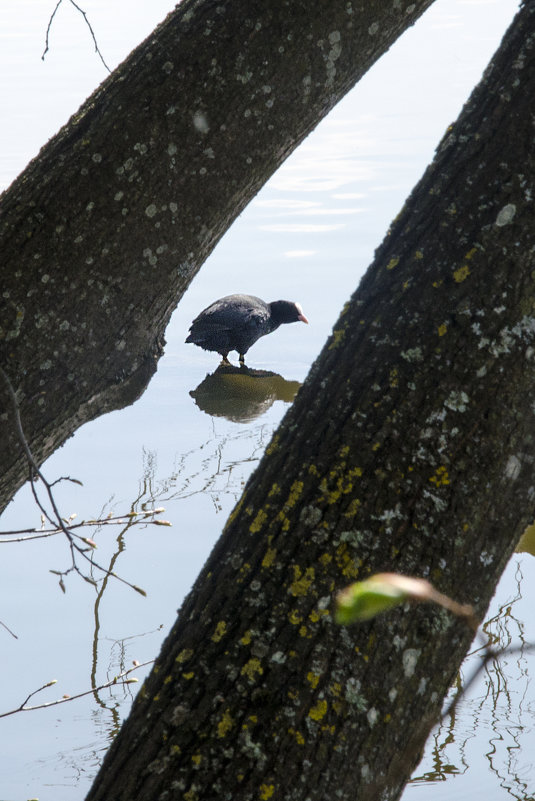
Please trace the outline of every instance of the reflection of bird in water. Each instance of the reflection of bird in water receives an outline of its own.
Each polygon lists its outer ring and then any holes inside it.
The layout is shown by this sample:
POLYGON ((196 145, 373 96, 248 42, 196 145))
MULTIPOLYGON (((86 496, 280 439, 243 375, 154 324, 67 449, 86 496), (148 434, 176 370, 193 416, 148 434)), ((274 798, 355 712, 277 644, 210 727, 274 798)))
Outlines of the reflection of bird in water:
POLYGON ((282 300, 268 304, 254 296, 235 294, 216 300, 193 320, 186 342, 195 344, 206 350, 215 351, 221 354, 224 363, 228 364, 228 353, 233 350, 238 351, 240 363, 244 364, 244 357, 248 350, 259 338, 276 330, 281 324, 299 321, 309 323, 299 304, 282 300))
POLYGON ((224 417, 235 422, 249 422, 266 412, 276 400, 291 402, 300 386, 299 381, 288 381, 278 374, 269 371, 253 370, 243 366, 239 368, 226 364, 221 364, 213 374, 207 375, 198 387, 190 392, 199 408, 210 415, 224 417))

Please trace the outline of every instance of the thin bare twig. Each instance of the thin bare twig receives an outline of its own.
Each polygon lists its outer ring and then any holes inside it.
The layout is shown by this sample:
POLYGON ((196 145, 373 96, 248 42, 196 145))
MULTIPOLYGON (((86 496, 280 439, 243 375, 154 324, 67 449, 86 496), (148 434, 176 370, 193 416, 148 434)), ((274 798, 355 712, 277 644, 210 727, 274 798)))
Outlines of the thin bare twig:
POLYGON ((0 625, 8 631, 8 633, 12 635, 15 639, 18 639, 18 637, 6 624, 1 621, 0 620, 0 625))
MULTIPOLYGON (((90 22, 85 11, 73 0, 69 0, 72 6, 78 10, 83 17, 92 37, 96 52, 107 71, 111 73, 111 70, 107 64, 99 48, 95 34, 90 22)), ((58 0, 55 8, 50 17, 47 28, 45 38, 45 48, 41 57, 43 61, 49 49, 49 35, 54 18, 63 0, 58 0)))
POLYGON ((125 684, 137 682, 137 678, 128 679, 129 674, 134 671, 153 663, 156 660, 149 660, 143 663, 135 664, 133 667, 123 671, 112 679, 95 688, 90 689, 73 695, 68 695, 56 700, 32 706, 25 706, 31 698, 43 690, 58 683, 55 679, 43 685, 36 690, 30 693, 18 707, 6 712, 0 713, 0 718, 6 717, 20 712, 33 711, 59 705, 89 695, 106 688, 119 684, 125 684))
MULTIPOLYGON (((88 555, 87 551, 96 548, 94 541, 73 531, 74 526, 67 525, 57 506, 52 490, 52 486, 47 480, 37 464, 27 441, 23 430, 17 398, 10 380, 4 369, 0 365, 0 374, 4 381, 12 406, 15 422, 15 429, 29 465, 31 489, 36 503, 41 511, 43 517, 53 529, 59 529, 67 538, 71 554, 71 567, 66 571, 52 571, 60 575, 59 586, 65 592, 63 576, 73 571, 90 583, 94 584, 94 580, 84 575, 77 564, 76 557, 78 555, 88 562, 93 567, 100 571, 105 575, 110 575, 142 595, 146 595, 145 591, 138 586, 109 571, 88 555), (39 497, 35 487, 35 476, 39 477, 45 488, 55 517, 51 516, 39 497)), ((159 523, 166 524, 166 520, 159 523)))

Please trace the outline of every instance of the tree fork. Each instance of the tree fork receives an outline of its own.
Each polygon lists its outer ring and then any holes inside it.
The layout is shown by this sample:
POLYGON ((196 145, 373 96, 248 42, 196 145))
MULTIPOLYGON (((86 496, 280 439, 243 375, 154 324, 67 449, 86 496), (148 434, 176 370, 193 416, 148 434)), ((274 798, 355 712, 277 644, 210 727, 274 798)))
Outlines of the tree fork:
POLYGON ((189 596, 96 779, 86 801, 248 799, 322 801, 328 798, 372 800, 399 798, 474 633, 444 610, 408 607, 348 629, 334 625, 331 614, 333 593, 352 581, 382 570, 426 576, 445 594, 473 606, 481 618, 518 537, 533 515, 535 300, 532 189, 535 175, 531 128, 535 100, 535 2, 525 4, 456 124, 446 133, 433 162, 400 213, 274 437, 189 596))

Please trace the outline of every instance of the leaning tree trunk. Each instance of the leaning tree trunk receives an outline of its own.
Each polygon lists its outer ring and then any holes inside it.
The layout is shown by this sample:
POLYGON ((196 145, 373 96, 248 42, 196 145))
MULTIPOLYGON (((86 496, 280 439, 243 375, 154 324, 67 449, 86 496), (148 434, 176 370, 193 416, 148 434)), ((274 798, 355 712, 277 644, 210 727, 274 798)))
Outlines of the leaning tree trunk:
MULTIPOLYGON (((132 401, 143 389, 155 368, 168 318, 188 284, 226 229, 285 158, 403 31, 431 4, 432 0, 377 0, 371 5, 350 0, 269 0, 185 0, 97 91, 2 197, 0 216, 1 277, 0 308, 0 360, 16 390, 27 436, 38 460, 43 460, 84 421, 132 401)), ((0 429, 0 511, 26 474, 24 460, 10 424, 0 429)), ((5 422, 6 398, 0 388, 0 414, 5 422)))
POLYGON ((486 74, 395 223, 276 434, 193 589, 88 796, 88 801, 135 799, 324 801, 329 798, 374 801, 399 797, 473 634, 445 612, 422 607, 402 610, 350 629, 337 628, 332 619, 332 594, 351 581, 385 569, 429 577, 442 591, 473 605, 482 617, 504 565, 533 511, 535 308, 533 199, 535 174, 532 122, 535 110, 535 2, 522 9, 486 74))

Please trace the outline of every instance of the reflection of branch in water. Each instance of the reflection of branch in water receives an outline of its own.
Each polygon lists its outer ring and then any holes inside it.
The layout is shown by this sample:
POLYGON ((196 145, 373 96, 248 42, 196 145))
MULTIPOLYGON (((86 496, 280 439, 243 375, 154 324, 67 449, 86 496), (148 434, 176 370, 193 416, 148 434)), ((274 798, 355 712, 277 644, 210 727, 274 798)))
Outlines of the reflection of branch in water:
MULTIPOLYGON (((486 652, 484 646, 479 646, 468 655, 463 670, 477 659, 477 664, 469 678, 462 681, 459 673, 453 700, 463 697, 463 705, 457 718, 443 718, 433 737, 433 769, 411 779, 411 783, 431 782, 440 779, 445 780, 450 773, 465 773, 474 762, 474 757, 467 757, 468 744, 472 741, 472 750, 477 743, 479 754, 483 756, 482 731, 491 727, 486 739, 490 747, 485 757, 500 786, 518 801, 527 801, 535 796, 533 786, 530 793, 524 777, 528 775, 530 749, 523 749, 520 742, 523 734, 528 734, 532 726, 521 723, 525 713, 531 714, 531 709, 524 707, 530 680, 527 672, 526 655, 534 646, 525 642, 524 626, 512 613, 515 604, 522 599, 522 574, 518 562, 516 574, 516 594, 504 603, 493 617, 488 619, 482 627, 492 649, 486 652), (484 680, 483 693, 477 698, 466 697, 468 689, 475 685, 475 680, 484 680), (515 665, 517 675, 514 675, 510 657, 518 654, 515 665), (525 766, 518 765, 521 754, 526 760, 525 766), (455 746, 459 752, 456 760, 451 752, 455 746), (519 693, 519 678, 525 678, 519 693), (512 643, 520 641, 518 647, 512 643)), ((450 712, 455 714, 457 707, 452 706, 450 697, 450 712)))
MULTIPOLYGON (((220 495, 231 495, 234 502, 238 500, 243 490, 244 483, 261 457, 273 430, 273 425, 261 424, 254 428, 236 431, 231 434, 220 435, 214 432, 214 437, 197 447, 177 456, 170 477, 156 479, 153 474, 147 485, 151 489, 145 502, 151 505, 187 499, 197 495, 206 495, 211 497, 216 511, 221 511, 220 495), (234 451, 240 448, 245 452, 237 458, 234 451)), ((149 453, 144 452, 144 458, 154 460, 149 453)))
MULTIPOLYGON (((148 460, 148 467, 145 471, 144 479, 136 497, 131 504, 130 516, 117 537, 117 547, 110 560, 107 573, 102 580, 98 589, 94 605, 94 626, 92 652, 91 685, 94 690, 94 698, 101 708, 108 711, 113 719, 109 734, 110 740, 117 732, 120 726, 119 703, 112 694, 113 702, 111 706, 102 699, 99 693, 100 689, 97 680, 99 635, 100 631, 100 606, 107 587, 109 577, 114 574, 119 556, 126 550, 126 535, 133 525, 139 514, 143 515, 146 504, 142 502, 150 486, 150 478, 152 467, 152 460, 148 460)), ((125 663, 122 659, 119 666, 122 672, 125 668, 125 663)))
MULTIPOLYGON (((85 11, 72 0, 69 0, 72 6, 78 10, 83 17, 92 37, 95 48, 95 51, 99 56, 105 68, 110 72, 111 72, 110 68, 108 67, 98 46, 97 40, 90 22, 85 11)), ((58 0, 56 6, 49 19, 45 37, 45 48, 41 57, 43 61, 49 49, 49 36, 54 18, 63 0, 58 0)))
MULTIPOLYGON (((45 477, 35 460, 24 432, 17 398, 10 380, 4 369, 0 365, 0 375, 4 382, 12 406, 14 429, 29 466, 29 478, 31 490, 36 504, 40 510, 43 527, 47 522, 51 529, 51 533, 63 533, 68 541, 71 557, 71 566, 67 569, 62 571, 54 570, 49 571, 59 576, 59 585, 62 591, 66 591, 64 577, 73 571, 90 584, 95 584, 94 580, 90 575, 86 575, 79 566, 77 557, 90 563, 91 567, 108 576, 112 576, 144 596, 144 590, 114 573, 107 572, 105 568, 94 560, 93 550, 97 547, 93 539, 80 535, 76 529, 89 525, 97 525, 106 521, 83 521, 77 524, 73 523, 75 515, 71 515, 68 519, 61 515, 52 488, 60 481, 67 481, 82 484, 76 479, 65 477, 50 483, 45 477), (41 481, 44 486, 50 509, 46 507, 39 494, 36 487, 37 478, 41 481)), ((171 525, 166 521, 151 520, 154 524, 171 525)))

